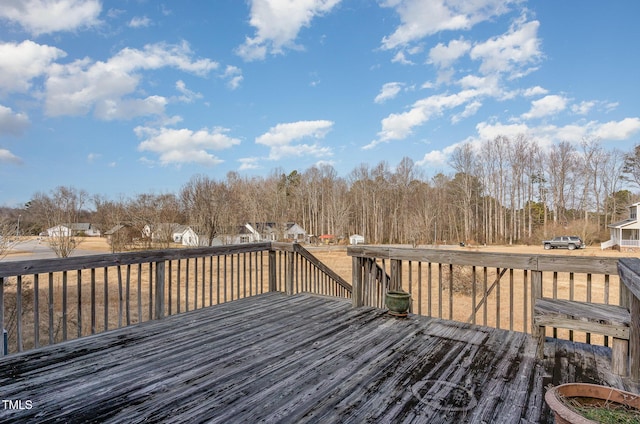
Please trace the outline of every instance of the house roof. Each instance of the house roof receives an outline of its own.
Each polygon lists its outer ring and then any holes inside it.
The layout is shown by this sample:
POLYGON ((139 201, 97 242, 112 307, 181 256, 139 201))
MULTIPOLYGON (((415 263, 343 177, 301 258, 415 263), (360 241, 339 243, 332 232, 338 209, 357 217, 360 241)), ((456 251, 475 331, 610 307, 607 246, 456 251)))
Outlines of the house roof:
POLYGON ((609 228, 621 228, 637 222, 637 219, 633 218, 629 218, 624 220, 613 223, 608 225, 609 228))

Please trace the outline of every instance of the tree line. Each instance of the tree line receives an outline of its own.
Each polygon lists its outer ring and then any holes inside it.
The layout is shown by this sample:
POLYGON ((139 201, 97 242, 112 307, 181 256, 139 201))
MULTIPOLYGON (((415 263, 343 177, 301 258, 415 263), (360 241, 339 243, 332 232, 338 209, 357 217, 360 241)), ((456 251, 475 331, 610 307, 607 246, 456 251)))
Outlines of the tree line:
POLYGON ((44 229, 63 223, 90 222, 104 232, 116 225, 125 223, 139 234, 144 226, 172 222, 191 225, 209 241, 222 234, 232 234, 238 225, 248 222, 297 222, 311 235, 331 234, 340 237, 356 234, 363 235, 367 243, 431 244, 442 243, 494 244, 499 243, 534 243, 560 232, 581 235, 588 243, 608 238, 607 225, 626 216, 626 208, 635 198, 628 189, 631 183, 640 184, 640 149, 636 147, 632 152, 605 149, 598 139, 585 139, 579 144, 564 142, 547 147, 542 142, 523 136, 512 137, 500 136, 477 145, 469 143, 458 145, 449 157, 449 165, 453 171, 428 177, 408 156, 393 167, 383 160, 375 165, 361 164, 342 178, 331 165, 313 166, 304 171, 275 169, 267 176, 244 177, 235 172, 229 172, 223 180, 202 174, 194 175, 177 193, 145 194, 112 199, 70 187, 60 187, 48 193, 35 193, 31 201, 21 210, 4 210, 5 216, 19 213, 23 221, 22 228, 36 234, 44 229))

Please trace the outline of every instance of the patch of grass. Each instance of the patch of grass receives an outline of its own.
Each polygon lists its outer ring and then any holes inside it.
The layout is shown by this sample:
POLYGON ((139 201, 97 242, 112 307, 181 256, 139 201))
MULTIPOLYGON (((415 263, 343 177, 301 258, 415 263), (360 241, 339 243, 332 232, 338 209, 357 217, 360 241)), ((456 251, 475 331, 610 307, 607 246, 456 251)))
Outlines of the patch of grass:
POLYGON ((562 399, 564 403, 578 413, 586 418, 599 423, 608 424, 640 424, 640 410, 629 406, 614 402, 586 397, 566 397, 562 399))

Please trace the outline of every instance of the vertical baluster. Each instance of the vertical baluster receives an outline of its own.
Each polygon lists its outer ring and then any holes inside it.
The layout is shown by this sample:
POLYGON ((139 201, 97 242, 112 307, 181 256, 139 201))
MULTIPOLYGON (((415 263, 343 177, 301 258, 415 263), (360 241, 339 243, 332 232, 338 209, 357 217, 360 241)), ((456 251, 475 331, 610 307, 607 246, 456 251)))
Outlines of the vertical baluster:
POLYGON ((49 293, 48 305, 49 319, 49 345, 54 344, 54 280, 54 276, 52 272, 48 273, 49 293))
MULTIPOLYGON (((34 277, 34 347, 37 348, 40 346, 39 339, 39 326, 40 322, 39 311, 39 274, 35 274, 34 277)), ((2 296, 3 286, 0 289, 0 309, 1 311, 4 304, 2 296)), ((3 319, 4 318, 0 317, 0 332, 4 328, 3 319)), ((0 278, 0 284, 4 285, 3 284, 3 280, 4 279, 0 278)), ((0 355, 3 354, 1 346, 0 348, 0 355)))
POLYGON ((418 263, 418 274, 417 278, 418 288, 417 287, 418 293, 418 314, 422 316, 422 263, 420 260, 418 263))
POLYGON ((488 271, 487 267, 483 267, 483 285, 482 289, 483 293, 483 325, 487 327, 488 317, 488 304, 487 300, 488 292, 487 294, 488 286, 488 271))
POLYGON ((121 265, 117 265, 116 270, 117 274, 118 292, 118 328, 121 328, 123 324, 124 306, 123 286, 121 269, 121 265))
POLYGON ((62 338, 64 342, 68 339, 67 326, 68 315, 67 306, 68 297, 67 288, 68 283, 67 280, 67 271, 63 271, 62 276, 62 338))
POLYGON ((449 316, 449 320, 453 320, 453 276, 454 278, 453 271, 453 264, 449 264, 449 316))
POLYGON ((149 320, 153 320, 153 314, 154 304, 153 300, 154 292, 153 287, 154 283, 153 272, 153 263, 149 261, 149 306, 148 310, 149 314, 149 320))
POLYGON ((128 264, 126 270, 126 299, 125 297, 126 305, 126 324, 127 326, 131 325, 131 309, 130 311, 131 304, 130 300, 131 292, 131 264, 128 264))
POLYGON ((142 263, 138 263, 137 272, 137 297, 138 319, 138 323, 142 322, 143 321, 142 316, 142 263))
POLYGON ((496 270, 496 275, 497 281, 495 289, 496 291, 496 321, 495 328, 500 329, 500 311, 501 307, 500 296, 500 289, 501 291, 500 284, 501 276, 499 267, 496 270))
POLYGON ((432 313, 432 263, 428 261, 427 272, 427 278, 428 282, 427 283, 427 314, 429 317, 433 316, 432 313))
POLYGON ((103 272, 103 282, 104 308, 103 312, 104 324, 104 331, 108 331, 109 327, 109 322, 108 303, 109 305, 108 299, 109 295, 108 278, 108 267, 104 267, 103 272))
POLYGON ((173 264, 174 260, 169 260, 168 263, 168 273, 169 277, 168 282, 168 314, 170 317, 173 313, 173 264))
POLYGON ((247 273, 246 275, 247 268, 246 270, 247 262, 247 255, 245 251, 242 255, 243 263, 242 267, 243 271, 243 297, 247 297, 247 273))
POLYGON ((96 269, 91 267, 91 294, 90 292, 91 298, 91 334, 96 334, 96 269))
POLYGON ((178 260, 177 277, 177 288, 176 286, 177 292, 177 313, 180 314, 181 312, 181 306, 182 302, 181 295, 181 288, 182 278, 181 280, 182 274, 181 276, 182 260, 180 259, 178 260))
POLYGON ((198 299, 197 301, 198 295, 198 258, 194 258, 194 310, 197 309, 198 299))
MULTIPOLYGON (((592 296, 592 284, 591 273, 587 273, 587 287, 586 300, 587 302, 591 302, 592 296)), ((591 344, 591 333, 586 333, 586 342, 587 344, 591 344)))
POLYGON ((472 298, 472 323, 476 325, 476 316, 477 294, 477 281, 476 266, 472 266, 472 294, 471 292, 472 298))
POLYGON ((442 308, 443 300, 443 292, 442 271, 442 264, 438 262, 438 318, 443 318, 443 306, 442 308))
POLYGON ((509 274, 509 330, 513 332, 514 316, 514 269, 510 269, 509 274))
POLYGON ((77 270, 77 336, 78 338, 82 337, 82 279, 81 270, 77 270))
POLYGON ((228 301, 227 300, 227 255, 223 255, 223 278, 224 298, 224 302, 228 301))
POLYGON ((185 276, 185 311, 188 312, 189 310, 189 296, 190 264, 190 259, 188 258, 186 259, 185 276))
POLYGON ((17 276, 16 311, 16 328, 17 348, 18 352, 23 352, 23 340, 22 317, 22 275, 17 276))
POLYGON ((213 256, 209 256, 209 306, 213 306, 213 256))

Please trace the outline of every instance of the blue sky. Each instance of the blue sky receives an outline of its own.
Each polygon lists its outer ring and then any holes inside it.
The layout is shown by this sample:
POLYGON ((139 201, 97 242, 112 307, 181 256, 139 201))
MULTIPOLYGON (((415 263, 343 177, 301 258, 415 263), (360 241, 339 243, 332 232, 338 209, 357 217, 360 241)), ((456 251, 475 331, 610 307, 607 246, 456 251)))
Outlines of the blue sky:
POLYGON ((330 163, 343 177, 363 162, 374 165, 385 159, 392 167, 407 155, 428 175, 445 170, 448 156, 457 144, 525 133, 545 147, 563 140, 578 144, 583 138, 598 138, 605 147, 629 151, 640 139, 640 25, 640 2, 633 0, 614 1, 402 0, 229 0, 201 1, 0 0, 0 205, 17 206, 29 200, 34 193, 65 185, 114 198, 139 194, 176 192, 197 172, 222 180, 230 170, 244 176, 267 175, 277 168, 303 171, 315 164, 330 163))

